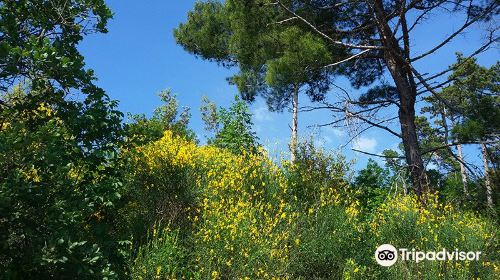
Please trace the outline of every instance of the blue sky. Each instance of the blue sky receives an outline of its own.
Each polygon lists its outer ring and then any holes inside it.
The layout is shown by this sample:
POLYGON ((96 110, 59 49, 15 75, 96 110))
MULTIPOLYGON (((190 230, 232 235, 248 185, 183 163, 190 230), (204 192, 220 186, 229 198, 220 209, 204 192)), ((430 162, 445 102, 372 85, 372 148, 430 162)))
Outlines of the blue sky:
MULTIPOLYGON (((202 141, 205 134, 199 112, 201 98, 204 94, 221 106, 227 106, 237 93, 236 88, 227 84, 226 79, 232 72, 213 63, 204 61, 189 54, 176 44, 172 34, 173 29, 186 19, 187 12, 192 8, 195 2, 191 0, 175 1, 154 0, 144 1, 130 1, 108 0, 108 4, 114 13, 114 17, 109 24, 109 33, 87 36, 79 47, 86 58, 87 66, 95 71, 98 80, 97 84, 106 90, 112 99, 120 100, 120 109, 124 112, 151 114, 160 103, 157 93, 164 89, 170 89, 177 94, 180 105, 191 107, 192 119, 190 125, 202 141)), ((254 117, 255 129, 262 143, 272 151, 286 151, 290 132, 291 115, 287 112, 279 114, 268 111, 263 100, 258 99, 251 107, 254 117)), ((303 113, 299 114, 299 136, 306 139, 313 133, 318 144, 322 144, 328 149, 337 149, 343 146, 350 137, 347 130, 330 128, 317 129, 313 125, 330 122, 331 114, 326 111, 321 112, 303 113)), ((420 73, 432 73, 442 70, 454 62, 456 50, 466 54, 471 53, 481 42, 483 32, 476 26, 466 34, 461 36, 433 56, 423 60, 416 65, 420 73)), ((418 54, 432 47, 448 34, 452 33, 460 24, 460 19, 438 14, 433 16, 436 20, 415 31, 412 43, 413 54, 418 54)), ((352 147, 378 154, 386 148, 393 148, 398 144, 399 140, 385 132, 372 128, 343 149, 348 158, 356 161, 358 168, 364 166, 368 157, 351 151, 352 147)), ((498 50, 493 49, 479 56, 479 63, 488 66, 496 62, 499 57, 498 50)), ((465 150, 467 159, 475 162, 478 154, 473 146, 465 150)), ((335 82, 344 87, 349 87, 343 78, 335 82)), ((353 89, 349 89, 354 96, 362 92, 353 89)), ((301 105, 308 105, 307 99, 303 96, 301 105)), ((387 111, 387 115, 395 113, 387 111)), ((334 90, 330 95, 335 96, 334 90)))

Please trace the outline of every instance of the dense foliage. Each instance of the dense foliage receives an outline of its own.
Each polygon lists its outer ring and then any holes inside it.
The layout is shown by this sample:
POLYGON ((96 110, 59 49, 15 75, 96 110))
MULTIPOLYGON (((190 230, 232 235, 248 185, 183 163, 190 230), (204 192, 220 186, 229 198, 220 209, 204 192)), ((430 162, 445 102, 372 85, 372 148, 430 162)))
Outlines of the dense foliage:
MULTIPOLYGON (((3 277, 10 279, 22 279, 28 274, 36 274, 38 279, 67 278, 113 278, 121 268, 112 264, 123 257, 120 252, 120 239, 113 234, 113 212, 120 198, 121 182, 117 159, 117 142, 111 125, 107 125, 109 139, 97 137, 89 144, 75 132, 74 124, 66 120, 64 108, 52 104, 37 93, 32 91, 27 96, 21 88, 17 88, 6 100, 7 107, 0 111, 1 124, 0 129, 0 268, 3 277)), ((120 116, 110 107, 106 117, 110 124, 114 122, 119 126, 120 116)))
POLYGON ((236 154, 239 154, 246 151, 249 152, 256 152, 258 145, 258 139, 253 129, 253 125, 252 116, 246 103, 237 96, 236 95, 234 101, 228 109, 224 108, 217 108, 215 103, 208 100, 208 98, 203 98, 203 103, 200 109, 202 113, 202 118, 205 123, 205 128, 214 135, 208 138, 208 143, 220 148, 226 149, 236 154))
POLYGON ((123 274, 123 267, 119 265, 124 259, 123 243, 114 231, 114 211, 120 198, 121 177, 117 159, 122 129, 122 113, 116 110, 117 102, 109 99, 103 90, 94 85, 94 73, 85 68, 84 59, 77 47, 84 35, 99 32, 104 34, 111 12, 102 1, 74 1, 1 1, 0 6, 0 182, 0 271, 2 279, 24 279, 28 277, 47 279, 59 278, 68 279, 116 278, 123 274))
MULTIPOLYGON (((315 278, 324 279, 340 278, 351 279, 412 278, 438 279, 442 277, 457 279, 495 279, 500 273, 498 230, 495 222, 472 212, 465 212, 442 200, 439 195, 429 196, 427 205, 422 206, 413 195, 393 194, 389 196, 378 193, 379 199, 361 197, 370 202, 367 208, 357 197, 359 192, 345 181, 345 162, 305 144, 301 145, 301 152, 296 165, 279 167, 262 152, 238 156, 215 147, 199 146, 167 131, 162 139, 138 148, 134 156, 136 175, 140 180, 133 185, 149 197, 146 204, 158 207, 148 212, 160 214, 155 223, 151 223, 148 242, 140 246, 136 257, 132 263, 131 272, 135 279, 201 278, 206 279, 276 279, 280 278, 307 279, 315 278), (418 264, 401 262, 388 270, 377 265, 372 256, 376 247, 384 242, 397 246, 421 249, 458 248, 462 250, 483 251, 486 257, 480 262, 423 262, 418 264), (149 199, 158 202, 153 205, 149 199)), ((381 178, 376 178, 377 169, 372 162, 367 171, 362 172, 356 181, 360 183, 360 187, 376 189, 381 178)))
MULTIPOLYGON (((436 165, 425 172, 433 192, 411 193, 411 171, 397 151, 384 151, 385 164, 370 160, 365 168, 355 172, 342 154, 319 148, 311 141, 295 142, 294 161, 271 158, 256 136, 248 104, 237 97, 229 108, 219 108, 207 99, 202 103, 202 118, 209 132, 208 143, 202 146, 189 126, 190 108, 180 109, 175 94, 168 90, 160 93, 162 105, 150 115, 130 115, 126 122, 116 104, 94 82, 93 72, 86 67, 76 45, 89 33, 104 32, 111 13, 102 0, 8 1, 0 3, 0 279, 387 279, 500 279, 500 214, 498 127, 499 123, 498 63, 489 68, 479 66, 475 60, 459 55, 448 84, 440 93, 447 101, 430 98, 415 122, 424 161, 436 165), (398 262, 390 268, 379 266, 374 259, 375 248, 384 243, 419 250, 447 250, 482 251, 480 261, 398 262), (477 175, 463 162, 460 147, 466 144, 480 144, 484 173, 477 175)), ((290 98, 291 87, 305 87, 313 100, 322 100, 333 71, 311 67, 319 60, 328 64, 335 54, 346 55, 337 47, 332 47, 312 32, 297 26, 274 27, 262 32, 271 20, 281 19, 285 13, 262 8, 265 2, 249 1, 248 8, 240 1, 232 0, 225 4, 215 1, 198 4, 189 16, 190 24, 180 26, 175 34, 187 50, 222 63, 240 63, 240 72, 231 80, 249 100, 262 93, 276 109, 282 109, 290 98)), ((358 86, 371 84, 381 73, 373 70, 373 61, 365 61, 341 69, 358 86)), ((295 8, 322 22, 346 23, 347 9, 339 20, 300 5, 295 8)), ((394 86, 382 87, 370 91, 365 102, 379 101, 380 94, 395 96, 394 86)), ((366 11, 355 2, 353 13, 359 15, 366 11)), ((423 10, 433 1, 423 1, 423 10)), ((285 1, 293 3, 329 1, 285 1)))

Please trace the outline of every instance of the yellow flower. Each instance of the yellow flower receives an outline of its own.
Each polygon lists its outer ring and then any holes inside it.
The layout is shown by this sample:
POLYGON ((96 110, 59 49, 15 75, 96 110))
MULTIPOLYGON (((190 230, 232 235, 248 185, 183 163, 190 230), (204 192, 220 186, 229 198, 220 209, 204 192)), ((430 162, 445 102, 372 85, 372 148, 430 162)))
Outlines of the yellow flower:
MULTIPOLYGON (((178 171, 183 172, 188 168, 195 190, 199 195, 198 203, 185 213, 192 224, 194 242, 200 247, 209 248, 205 256, 197 256, 197 264, 199 271, 207 273, 213 279, 220 278, 219 266, 213 267, 214 262, 218 265, 235 266, 235 257, 251 258, 252 253, 266 248, 268 258, 284 267, 288 264, 290 252, 289 244, 300 244, 300 240, 289 231, 291 224, 299 218, 299 213, 290 212, 290 203, 286 194, 287 182, 281 169, 264 154, 246 154, 239 156, 212 146, 199 146, 180 137, 167 130, 161 140, 136 148, 136 153, 132 153, 132 161, 136 166, 135 171, 145 178, 153 178, 144 185, 144 191, 162 191, 164 176, 178 171), (273 186, 272 199, 265 199, 267 185, 273 186), (200 261, 205 257, 211 258, 211 262, 200 261)), ((332 188, 322 194, 324 201, 331 205, 336 191, 332 188)), ((271 279, 266 267, 262 266, 259 272, 260 278, 271 279)), ((156 227, 153 234, 157 236, 156 227)), ((314 206, 310 211, 315 212, 314 206)))

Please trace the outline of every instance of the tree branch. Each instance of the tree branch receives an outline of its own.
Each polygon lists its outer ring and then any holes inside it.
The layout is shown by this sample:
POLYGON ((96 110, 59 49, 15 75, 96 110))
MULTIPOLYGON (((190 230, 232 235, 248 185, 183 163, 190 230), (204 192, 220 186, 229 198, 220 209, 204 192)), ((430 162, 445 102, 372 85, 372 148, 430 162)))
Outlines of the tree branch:
POLYGON ((376 154, 363 151, 359 150, 352 148, 354 149, 350 149, 352 150, 356 152, 357 152, 368 155, 373 156, 382 157, 382 158, 399 159, 404 159, 404 157, 400 156, 389 156, 376 154))
MULTIPOLYGON (((467 62, 477 55, 488 49, 490 45, 498 41, 498 38, 494 38, 492 33, 491 32, 488 42, 479 48, 471 54, 460 63, 438 73, 429 77, 425 78, 425 81, 429 81, 439 77, 445 74, 455 70, 465 63, 467 62)), ((419 86, 422 83, 418 83, 419 86)))
POLYGON ((383 48, 385 47, 381 46, 359 45, 351 44, 340 41, 335 40, 315 27, 314 25, 290 9, 280 1, 275 2, 286 11, 299 19, 311 28, 312 30, 320 35, 329 41, 334 44, 343 46, 348 48, 359 49, 367 50, 368 49, 385 49, 383 48))
POLYGON ((467 18, 466 22, 459 29, 444 40, 439 44, 433 48, 426 52, 418 56, 411 59, 410 61, 413 62, 425 57, 433 53, 438 50, 449 42, 458 35, 464 30, 468 27, 482 18, 490 12, 496 7, 499 5, 494 2, 491 6, 486 9, 483 13, 477 16, 472 19, 467 18))
POLYGON ((364 54, 370 51, 370 49, 368 49, 360 52, 347 58, 337 62, 330 64, 324 66, 324 68, 326 68, 336 66, 343 63, 351 60, 363 55, 364 54))
POLYGON ((414 67, 410 65, 412 71, 420 82, 428 91, 432 93, 433 96, 444 104, 451 110, 455 112, 461 113, 460 110, 451 105, 448 101, 440 97, 438 93, 430 86, 422 76, 414 67))
MULTIPOLYGON (((465 141, 463 142, 456 142, 450 143, 440 146, 428 149, 422 152, 422 155, 433 152, 443 149, 448 148, 459 145, 470 144, 480 144, 481 142, 479 141, 465 141)), ((483 140, 483 144, 484 143, 488 144, 497 143, 497 141, 490 141, 484 142, 483 140)))
MULTIPOLYGON (((402 138, 401 134, 398 133, 386 126, 380 125, 385 121, 379 122, 381 123, 374 122, 361 115, 363 113, 372 111, 382 107, 380 105, 376 107, 365 110, 354 112, 351 111, 346 108, 342 108, 331 105, 328 105, 320 107, 322 108, 326 108, 332 110, 336 112, 343 112, 347 115, 344 119, 344 120, 351 117, 359 119, 368 124, 374 127, 376 127, 382 129, 399 138, 402 138)), ((308 109, 310 110, 314 110, 319 108, 317 107, 313 108, 308 109)), ((334 123, 329 123, 330 125, 334 123)))

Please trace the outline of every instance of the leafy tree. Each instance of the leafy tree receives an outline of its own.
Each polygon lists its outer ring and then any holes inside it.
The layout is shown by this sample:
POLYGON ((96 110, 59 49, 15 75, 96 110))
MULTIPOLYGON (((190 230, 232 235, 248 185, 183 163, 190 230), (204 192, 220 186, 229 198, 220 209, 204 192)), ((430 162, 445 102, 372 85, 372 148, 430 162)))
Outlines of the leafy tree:
POLYGON ((129 142, 139 145, 158 140, 163 136, 165 130, 169 130, 173 132, 177 135, 181 135, 191 140, 195 140, 195 135, 193 131, 188 128, 189 121, 190 117, 189 108, 183 108, 183 110, 179 112, 179 105, 175 95, 170 90, 166 90, 159 93, 159 95, 161 100, 164 104, 155 109, 151 118, 147 118, 144 114, 136 115, 130 115, 129 118, 133 121, 126 126, 126 134, 129 142))
MULTIPOLYGON (((120 201, 121 175, 117 160, 117 148, 114 142, 97 138, 92 149, 88 149, 74 132, 72 125, 64 122, 64 110, 46 102, 35 92, 26 95, 21 88, 15 88, 13 92, 5 97, 6 107, 0 111, 0 199, 0 277, 6 279, 26 279, 32 277, 39 279, 52 279, 56 278, 69 279, 76 278, 87 279, 116 278, 122 273, 124 256, 121 246, 125 244, 114 232, 116 207, 120 201)), ((112 106, 107 113, 108 117, 115 118, 112 106)))
POLYGON ((348 188, 348 180, 350 176, 350 164, 343 155, 331 153, 321 148, 315 146, 312 138, 308 141, 300 141, 298 145, 296 161, 291 164, 284 164, 284 168, 290 190, 290 194, 297 199, 300 204, 306 208, 317 203, 323 198, 320 196, 330 189, 334 189, 340 193, 346 193, 348 188))
MULTIPOLYGON (((329 50, 322 40, 311 33, 294 26, 283 28, 278 25, 269 25, 264 31, 237 19, 234 23, 223 17, 229 7, 217 1, 209 1, 205 3, 199 2, 195 4, 194 12, 189 13, 188 22, 179 26, 174 32, 176 39, 185 49, 206 59, 217 61, 228 67, 237 65, 240 72, 229 78, 229 82, 236 85, 245 100, 253 101, 258 94, 266 99, 269 108, 273 111, 280 111, 291 105, 292 109, 292 133, 290 145, 291 155, 291 162, 295 159, 297 151, 298 127, 299 93, 302 89, 314 101, 322 100, 329 88, 330 76, 333 72, 331 67, 318 67, 318 62, 332 60, 331 56, 332 50, 329 50), (260 49, 265 46, 265 50, 260 49)), ((265 16, 274 16, 272 12, 265 16)), ((259 12, 253 9, 250 13, 259 12)))
POLYGON ((218 133, 219 129, 220 129, 219 124, 220 126, 218 119, 218 109, 216 103, 209 100, 207 96, 203 96, 202 99, 202 104, 200 108, 200 110, 205 127, 204 127, 206 131, 218 133))
POLYGON ((360 170, 358 174, 354 180, 354 186, 361 192, 360 199, 362 206, 368 209, 372 210, 377 208, 386 199, 390 185, 390 179, 388 170, 383 168, 377 164, 373 159, 369 159, 367 165, 364 169, 360 170))
POLYGON ((423 150, 423 156, 427 170, 427 174, 430 184, 436 188, 443 187, 442 182, 442 177, 454 175, 459 169, 462 180, 462 194, 468 195, 467 184, 467 174, 465 170, 465 163, 461 149, 461 145, 457 145, 458 149, 458 153, 456 155, 452 148, 450 131, 449 131, 446 114, 442 107, 437 106, 439 111, 435 111, 434 103, 430 102, 431 106, 422 108, 423 112, 427 111, 431 113, 431 118, 435 120, 432 124, 426 117, 420 116, 416 118, 417 131, 420 144, 423 150), (437 170, 428 168, 431 162, 439 169, 437 170))
POLYGON ((107 33, 106 25, 112 14, 103 0, 91 1, 74 0, 66 1, 32 1, 28 0, 14 1, 8 0, 2 2, 0 6, 0 63, 1 67, 0 76, 0 88, 3 92, 21 79, 29 79, 32 83, 32 88, 36 90, 57 87, 67 90, 74 88, 81 88, 86 94, 97 90, 90 82, 94 79, 92 70, 84 70, 84 57, 78 52, 77 45, 85 35, 97 32, 107 33))
POLYGON ((489 68, 478 65, 475 59, 466 59, 462 55, 458 55, 457 63, 455 65, 455 70, 449 78, 454 82, 443 90, 443 95, 449 100, 447 105, 448 110, 452 112, 455 119, 454 125, 451 132, 457 143, 480 143, 485 175, 485 180, 487 204, 491 207, 493 206, 493 183, 490 175, 496 171, 490 170, 491 154, 496 153, 493 151, 489 151, 488 144, 497 142, 500 134, 500 99, 499 95, 500 85, 500 64, 498 62, 489 68))
POLYGON ((117 102, 110 100, 103 90, 94 85, 94 71, 85 68, 84 58, 79 52, 77 46, 84 36, 93 33, 105 33, 107 21, 111 18, 111 12, 102 0, 36 1, 22 0, 18 1, 1 1, 0 8, 0 176, 0 278, 11 279, 35 278, 40 279, 97 279, 116 278, 124 275, 122 268, 124 257, 119 237, 114 235, 114 221, 116 206, 120 199, 121 175, 117 163, 118 147, 122 136, 121 113, 116 110, 117 102), (12 86, 21 82, 22 88, 12 86), (82 94, 75 98, 77 92, 82 94))
MULTIPOLYGON (((470 199, 472 194, 468 190, 470 183, 479 183, 473 181, 469 182, 468 174, 475 175, 472 167, 463 159, 462 146, 466 144, 480 144, 483 156, 483 167, 487 170, 491 161, 490 155, 495 154, 494 149, 487 149, 487 144, 494 143, 498 138, 499 108, 498 110, 499 66, 498 62, 489 68, 478 65, 475 58, 466 58, 461 54, 457 54, 457 62, 450 67, 453 71, 445 84, 449 84, 439 94, 446 102, 432 95, 425 98, 428 103, 422 110, 434 122, 430 123, 426 117, 417 117, 417 124, 420 143, 427 157, 441 167, 441 171, 449 170, 448 174, 442 174, 447 188, 456 186, 455 172, 459 172, 461 178, 463 191, 470 199)), ((487 199, 491 205, 492 201, 490 171, 485 173, 485 180, 487 199)))
POLYGON ((498 105, 500 99, 498 94, 500 90, 500 63, 498 62, 489 68, 478 65, 475 59, 468 59, 459 54, 456 65, 454 65, 456 69, 449 78, 453 83, 449 86, 443 89, 443 95, 453 100, 447 104, 450 106, 449 110, 458 115, 459 119, 457 124, 453 128, 453 132, 455 137, 462 142, 478 140, 485 141, 496 139, 500 133, 500 109, 498 105))
MULTIPOLYGON (((457 115, 450 112, 444 104, 431 96, 425 99, 429 102, 427 107, 422 108, 422 113, 429 113, 431 119, 434 119, 433 128, 424 116, 419 118, 425 119, 425 127, 426 133, 420 137, 421 141, 425 141, 425 137, 432 138, 435 140, 428 143, 424 149, 425 150, 433 150, 429 155, 439 167, 446 167, 453 171, 459 168, 462 181, 463 193, 468 195, 467 185, 468 178, 466 169, 466 165, 462 150, 462 144, 457 142, 452 136, 451 130, 459 118, 457 115), (452 148, 453 143, 456 143, 456 148, 457 152, 456 155, 452 148), (444 148, 435 150, 436 147, 442 147, 444 148)), ((445 97, 443 92, 441 96, 447 98, 449 104, 451 99, 454 96, 449 96, 445 97)), ((422 125, 417 124, 417 128, 421 130, 423 129, 422 125)))
MULTIPOLYGON (((279 111, 288 103, 292 102, 292 133, 290 145, 291 155, 291 162, 295 162, 297 151, 298 129, 299 92, 304 86, 308 96, 314 101, 322 100, 329 87, 330 69, 317 66, 318 61, 330 61, 331 59, 329 51, 321 40, 309 33, 304 33, 298 28, 292 27, 282 31, 279 35, 279 42, 277 43, 280 48, 277 54, 278 58, 269 58, 261 67, 267 70, 265 74, 265 80, 269 89, 262 94, 266 97, 269 108, 279 111)), ((242 91, 242 84, 238 86, 242 91)))
POLYGON ((205 98, 201 107, 202 115, 206 128, 213 131, 215 134, 214 138, 209 139, 209 143, 221 148, 227 149, 236 154, 242 153, 243 151, 256 152, 258 145, 258 138, 252 130, 253 125, 247 104, 236 96, 234 101, 228 109, 224 108, 215 109, 216 105, 205 98))
POLYGON ((481 142, 481 136, 492 142, 498 134, 497 119, 498 111, 495 98, 498 85, 498 63, 489 69, 477 65, 475 58, 466 58, 458 53, 456 63, 449 68, 455 70, 448 78, 446 84, 452 83, 439 93, 439 98, 432 96, 424 97, 428 104, 420 110, 429 117, 419 116, 415 120, 419 142, 423 152, 423 156, 427 164, 431 161, 439 167, 441 173, 449 173, 433 176, 435 178, 442 176, 453 176, 450 180, 443 178, 447 182, 454 182, 450 185, 455 186, 455 172, 459 172, 462 180, 462 194, 470 195, 468 189, 469 182, 468 173, 474 174, 473 170, 464 159, 461 145, 468 144, 476 144, 481 142))
MULTIPOLYGON (((293 27, 301 28, 303 34, 312 33, 330 51, 333 61, 318 61, 315 68, 334 67, 338 69, 337 74, 347 75, 355 87, 367 86, 372 84, 388 72, 392 78, 393 84, 382 82, 358 100, 347 100, 349 105, 358 105, 370 107, 354 112, 348 111, 348 116, 360 119, 371 126, 382 128, 402 139, 406 161, 415 191, 419 197, 426 191, 428 185, 421 150, 419 146, 415 122, 415 106, 418 86, 424 86, 424 91, 436 95, 436 90, 428 83, 444 74, 438 74, 424 78, 414 67, 412 63, 427 57, 439 50, 472 24, 483 21, 490 21, 498 11, 498 1, 386 1, 382 0, 362 1, 353 0, 344 2, 332 1, 265 1, 259 0, 251 1, 229 0, 222 3, 214 1, 198 4, 188 16, 188 22, 179 27, 176 36, 183 46, 192 53, 228 66, 252 65, 252 58, 265 57, 267 53, 274 50, 276 34, 293 27), (466 14, 466 20, 460 28, 434 47, 420 55, 411 55, 411 31, 418 27, 425 16, 439 9, 466 14), (374 120, 373 113, 379 110, 393 105, 397 107, 401 133, 396 132, 374 120)), ((489 41, 478 49, 477 53, 496 41, 495 31, 491 31, 489 41)), ((244 81, 260 81, 254 71, 251 75, 244 73, 250 78, 244 81)), ((331 105, 330 109, 336 112, 346 112, 346 108, 331 105)), ((300 52, 307 52, 301 48, 300 52)), ((261 71, 267 70, 264 66, 261 71)))

